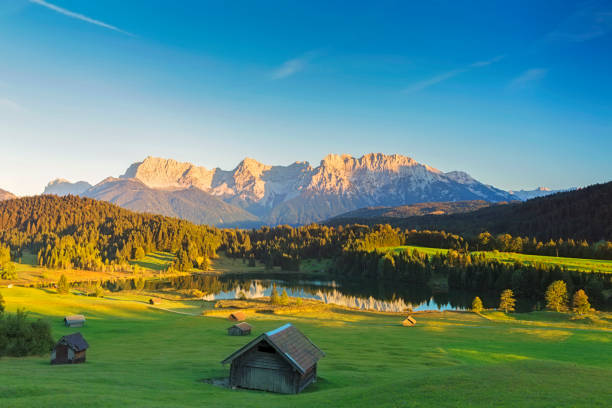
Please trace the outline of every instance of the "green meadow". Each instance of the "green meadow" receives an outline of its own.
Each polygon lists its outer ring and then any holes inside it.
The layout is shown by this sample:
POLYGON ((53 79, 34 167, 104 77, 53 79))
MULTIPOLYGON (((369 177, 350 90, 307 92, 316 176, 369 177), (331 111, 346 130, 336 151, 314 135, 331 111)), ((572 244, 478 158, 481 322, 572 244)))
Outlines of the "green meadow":
POLYGON ((414 314, 418 324, 414 327, 401 327, 402 315, 360 312, 328 306, 281 314, 251 313, 247 319, 255 328, 251 337, 228 337, 225 329, 232 324, 224 318, 230 311, 215 310, 215 316, 202 316, 202 311, 213 307, 209 302, 164 300, 158 308, 147 305, 143 296, 124 294, 100 298, 57 294, 52 290, 15 287, 0 289, 10 311, 25 307, 33 318, 41 317, 51 322, 55 339, 76 330, 63 327, 62 318, 65 314, 84 313, 88 319, 85 328, 79 329, 90 344, 85 365, 50 366, 49 356, 0 359, 0 407, 309 407, 454 407, 458 406, 495 407, 607 406, 612 399, 612 314, 600 313, 590 318, 571 320, 569 315, 544 312, 506 315, 493 311, 478 315, 472 313, 442 312, 414 314), (293 323, 327 354, 319 363, 319 381, 300 395, 283 395, 254 391, 227 389, 204 383, 203 379, 225 377, 230 369, 219 364, 222 359, 257 335, 288 322, 293 323))
MULTIPOLYGON (((571 270, 592 272, 612 273, 612 260, 604 260, 560 257, 550 256, 532 255, 506 252, 490 251, 475 251, 476 254, 482 253, 491 258, 507 263, 513 263, 519 261, 525 264, 536 264, 552 266, 559 266, 571 270)), ((423 253, 430 255, 434 255, 437 253, 448 253, 447 249, 432 248, 416 246, 399 246, 378 249, 381 251, 386 251, 390 250, 394 251, 411 250, 415 249, 423 253)))

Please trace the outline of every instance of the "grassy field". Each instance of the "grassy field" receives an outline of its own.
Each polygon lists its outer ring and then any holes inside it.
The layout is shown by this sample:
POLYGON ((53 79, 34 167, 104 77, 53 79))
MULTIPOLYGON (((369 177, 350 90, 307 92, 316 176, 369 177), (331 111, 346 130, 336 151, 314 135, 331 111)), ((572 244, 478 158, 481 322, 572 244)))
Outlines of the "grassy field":
POLYGON ((1 290, 10 311, 25 306, 36 317, 49 318, 56 338, 73 331, 62 326, 62 316, 69 313, 84 313, 88 319, 86 327, 80 329, 91 346, 86 364, 71 366, 50 366, 48 356, 0 359, 0 406, 5 407, 287 407, 445 407, 468 406, 498 407, 607 406, 612 399, 612 315, 600 313, 597 318, 572 321, 566 315, 543 312, 507 316, 497 312, 487 312, 483 316, 456 312, 415 314, 418 324, 411 329, 400 326, 401 315, 355 312, 327 306, 317 310, 295 314, 253 314, 248 318, 254 327, 254 336, 288 322, 293 323, 327 353, 319 365, 320 380, 301 394, 289 396, 252 391, 226 389, 203 383, 202 379, 227 376, 229 369, 220 364, 221 360, 250 339, 227 336, 225 330, 230 324, 217 308, 217 317, 201 316, 202 308, 210 310, 210 303, 193 301, 183 302, 166 300, 158 307, 186 313, 178 314, 149 307, 138 294, 104 299, 56 294, 52 291, 15 287, 1 290))
MULTIPOLYGON (((504 252, 482 251, 477 253, 483 253, 488 257, 500 260, 501 262, 513 263, 517 261, 528 264, 557 265, 571 270, 575 270, 591 272, 591 271, 607 273, 612 273, 612 261, 608 260, 600 260, 546 256, 532 255, 504 252)), ((388 250, 399 251, 407 249, 410 250, 416 249, 421 252, 431 255, 438 253, 447 253, 447 249, 430 248, 415 246, 400 246, 394 247, 383 248, 379 250, 388 250)))

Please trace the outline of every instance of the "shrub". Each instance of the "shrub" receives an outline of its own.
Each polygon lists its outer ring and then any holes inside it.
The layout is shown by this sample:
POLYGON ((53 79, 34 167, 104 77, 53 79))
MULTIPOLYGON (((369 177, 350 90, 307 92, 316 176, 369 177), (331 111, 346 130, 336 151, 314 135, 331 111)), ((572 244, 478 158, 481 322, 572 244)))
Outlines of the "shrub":
POLYGON ((288 295, 286 289, 283 289, 283 291, 280 298, 280 303, 281 305, 285 305, 289 304, 289 300, 290 300, 288 295))
POLYGON ((4 312, 5 308, 5 301, 1 293, 0 294, 0 314, 2 314, 4 312))
POLYGON ((275 284, 274 284, 271 291, 270 300, 271 304, 276 305, 280 304, 280 298, 277 290, 275 284))
POLYGON ((49 352, 52 348, 54 343, 51 334, 51 328, 48 322, 39 320, 32 322, 28 321, 26 311, 20 310, 13 314, 8 313, 0 315, 0 356, 10 356, 19 357, 31 355, 40 355, 49 352))
POLYGON ((69 293, 70 287, 70 285, 66 277, 63 273, 57 283, 57 292, 60 294, 65 294, 69 293))

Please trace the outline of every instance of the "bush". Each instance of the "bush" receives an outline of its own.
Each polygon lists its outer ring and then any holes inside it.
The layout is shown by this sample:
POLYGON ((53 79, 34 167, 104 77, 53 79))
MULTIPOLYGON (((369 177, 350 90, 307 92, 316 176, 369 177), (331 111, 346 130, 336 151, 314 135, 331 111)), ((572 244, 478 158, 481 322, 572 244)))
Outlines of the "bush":
POLYGON ((289 304, 289 297, 287 293, 286 289, 283 289, 283 291, 280 298, 280 303, 281 305, 285 305, 289 304))
POLYGON ((1 293, 0 294, 0 314, 2 314, 4 312, 5 308, 5 301, 1 293))
POLYGON ((20 357, 32 355, 39 355, 47 353, 51 350, 54 344, 51 334, 51 326, 45 321, 39 320, 32 322, 28 321, 26 312, 22 310, 18 310, 15 314, 8 313, 0 315, 0 356, 9 356, 20 357))
POLYGON ((70 287, 70 285, 65 275, 63 273, 57 283, 57 292, 60 294, 65 294, 69 293, 70 287))
POLYGON ((271 304, 275 305, 279 305, 280 303, 280 298, 277 290, 275 284, 273 284, 272 291, 270 296, 270 300, 271 304))

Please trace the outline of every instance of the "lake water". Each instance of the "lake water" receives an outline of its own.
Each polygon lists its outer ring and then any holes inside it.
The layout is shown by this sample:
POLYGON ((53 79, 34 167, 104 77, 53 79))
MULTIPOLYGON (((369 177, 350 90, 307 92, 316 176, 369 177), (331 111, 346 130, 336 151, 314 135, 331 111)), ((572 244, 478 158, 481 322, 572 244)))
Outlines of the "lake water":
MULTIPOLYGON (((327 303, 366 310, 393 312, 439 310, 468 310, 475 295, 481 296, 485 307, 495 307, 498 300, 496 294, 475 294, 464 291, 434 292, 427 286, 406 283, 371 281, 316 280, 293 274, 287 275, 262 276, 254 275, 226 275, 222 276, 196 275, 149 282, 149 289, 175 288, 180 289, 199 289, 205 293, 204 299, 211 301, 226 299, 255 298, 270 296, 274 284, 280 294, 285 289, 289 296, 317 300, 327 303)), ((517 310, 531 310, 534 304, 519 300, 517 310)))

